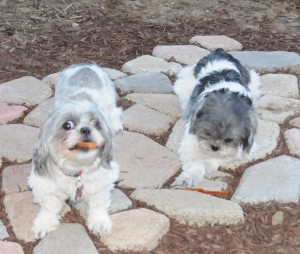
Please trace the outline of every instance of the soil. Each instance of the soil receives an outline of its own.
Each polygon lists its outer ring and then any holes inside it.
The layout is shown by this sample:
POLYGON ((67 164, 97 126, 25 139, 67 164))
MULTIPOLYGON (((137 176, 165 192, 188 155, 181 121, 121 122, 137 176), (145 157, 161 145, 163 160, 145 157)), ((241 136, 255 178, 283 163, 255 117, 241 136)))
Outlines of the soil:
MULTIPOLYGON (((62 0, 45 1, 41 0, 28 1, 22 0, 0 0, 0 83, 28 75, 41 79, 49 74, 57 72, 71 64, 81 62, 93 62, 105 67, 120 69, 125 62, 145 54, 151 54, 153 47, 159 44, 188 44, 191 37, 197 35, 225 35, 237 40, 243 44, 245 50, 278 50, 300 52, 300 0, 277 1, 273 0, 220 0, 203 1, 195 0, 134 0, 84 0, 80 1, 62 0)), ((267 204, 255 205, 242 205, 245 215, 245 223, 231 226, 219 225, 196 228, 186 225, 181 225, 171 219, 171 229, 161 240, 158 247, 150 253, 160 254, 195 253, 300 253, 300 204, 280 204, 273 202, 267 204), (272 217, 276 211, 282 211, 284 215, 283 223, 275 226, 271 224, 272 217)), ((32 253, 32 249, 39 242, 25 243, 16 239, 1 202, 0 207, 0 217, 8 229, 10 237, 6 240, 20 242, 26 254, 32 253)), ((85 223, 73 208, 62 221, 69 222, 85 223)), ((268 158, 288 153, 282 137, 279 146, 268 158)), ((235 188, 246 166, 230 173, 235 177, 230 187, 235 188)), ((90 235, 100 253, 112 253, 95 237, 90 235)), ((165 143, 166 137, 150 137, 161 143, 165 143)), ((133 207, 143 207, 146 205, 135 202, 133 207)), ((4 161, 1 171, 8 165, 13 163, 4 161)), ((129 107, 129 103, 121 100, 120 104, 129 107)), ((289 126, 288 121, 282 126, 282 131, 289 126)))

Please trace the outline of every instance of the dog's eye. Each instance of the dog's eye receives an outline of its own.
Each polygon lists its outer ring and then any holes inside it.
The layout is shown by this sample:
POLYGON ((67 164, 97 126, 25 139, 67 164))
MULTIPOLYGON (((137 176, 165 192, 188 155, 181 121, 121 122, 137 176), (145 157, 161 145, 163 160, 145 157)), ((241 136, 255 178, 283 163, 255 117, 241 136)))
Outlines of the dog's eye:
POLYGON ((196 115, 196 118, 200 118, 203 114, 203 111, 199 110, 196 115))
POLYGON ((233 139, 228 138, 224 140, 226 144, 227 142, 227 144, 233 142, 233 139))
POLYGON ((73 121, 69 121, 71 120, 67 121, 63 124, 63 127, 65 130, 69 130, 74 128, 74 124, 73 121))
POLYGON ((96 129, 101 130, 102 129, 101 125, 99 121, 95 121, 94 126, 95 124, 96 129))

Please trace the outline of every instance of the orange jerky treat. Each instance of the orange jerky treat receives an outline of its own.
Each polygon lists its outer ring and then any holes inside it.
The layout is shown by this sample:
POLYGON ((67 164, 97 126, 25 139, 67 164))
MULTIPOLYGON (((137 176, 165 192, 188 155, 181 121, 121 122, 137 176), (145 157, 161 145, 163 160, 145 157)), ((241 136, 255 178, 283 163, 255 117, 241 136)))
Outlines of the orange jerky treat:
POLYGON ((97 147, 97 145, 95 143, 91 142, 81 142, 76 144, 76 148, 81 148, 92 149, 96 149, 97 147))
POLYGON ((194 191, 207 194, 214 195, 226 195, 230 193, 230 191, 226 190, 216 191, 206 190, 201 188, 195 187, 193 188, 184 188, 184 190, 194 191))

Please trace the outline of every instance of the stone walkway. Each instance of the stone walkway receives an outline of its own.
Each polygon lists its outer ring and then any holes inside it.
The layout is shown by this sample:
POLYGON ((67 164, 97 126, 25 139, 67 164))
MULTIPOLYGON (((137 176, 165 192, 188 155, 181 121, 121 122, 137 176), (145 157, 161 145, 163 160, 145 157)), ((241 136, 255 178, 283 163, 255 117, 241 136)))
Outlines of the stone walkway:
MULTIPOLYGON (((192 45, 156 46, 152 56, 141 56, 124 64, 121 71, 105 68, 114 81, 119 95, 134 104, 124 111, 125 129, 123 135, 116 138, 115 157, 121 166, 120 187, 135 189, 128 198, 119 188, 113 192, 113 203, 111 209, 113 228, 110 234, 101 237, 101 241, 111 250, 138 251, 150 251, 155 248, 170 226, 170 218, 184 224, 200 227, 206 223, 236 224, 244 222, 244 215, 240 203, 250 203, 254 204, 274 200, 278 202, 299 202, 300 191, 300 116, 299 83, 295 74, 300 74, 300 56, 291 52, 259 52, 241 51, 242 45, 238 42, 225 36, 196 36, 190 39, 192 45), (258 107, 259 124, 258 131, 258 146, 251 159, 264 159, 246 169, 231 199, 227 200, 208 195, 176 189, 164 188, 181 168, 176 152, 183 129, 183 124, 180 118, 180 108, 176 97, 172 91, 172 83, 169 78, 177 74, 184 65, 194 63, 217 47, 223 47, 246 65, 262 73, 262 95, 258 107), (282 123, 285 123, 283 136, 289 151, 284 155, 269 159, 267 155, 271 154, 278 145, 282 123), (171 126, 172 130, 164 147, 148 137, 163 135, 170 131, 171 126), (131 208, 133 200, 141 201, 156 209, 131 208)), ((58 74, 54 73, 40 81, 32 77, 23 77, 0 85, 0 166, 4 158, 10 162, 10 166, 4 167, 2 175, 2 190, 5 194, 3 204, 14 233, 18 239, 27 242, 35 241, 30 229, 32 220, 37 214, 38 206, 32 203, 32 196, 26 184, 26 179, 29 173, 33 147, 37 139, 40 125, 46 114, 53 105, 53 92, 58 74)), ((38 243, 33 250, 34 254, 57 253, 99 253, 82 225, 68 223, 61 226, 38 243)), ((205 189, 219 190, 228 186, 225 180, 230 174, 222 172, 214 172, 207 175, 201 184, 205 189)), ((7 254, 24 253, 21 246, 17 243, 4 241, 9 236, 4 224, 0 220, 0 253, 7 254)), ((82 216, 86 217, 86 208, 84 202, 76 205, 82 216)), ((223 167, 232 169, 246 162, 236 161, 223 167)), ((66 205, 63 214, 67 213, 71 208, 66 205)))

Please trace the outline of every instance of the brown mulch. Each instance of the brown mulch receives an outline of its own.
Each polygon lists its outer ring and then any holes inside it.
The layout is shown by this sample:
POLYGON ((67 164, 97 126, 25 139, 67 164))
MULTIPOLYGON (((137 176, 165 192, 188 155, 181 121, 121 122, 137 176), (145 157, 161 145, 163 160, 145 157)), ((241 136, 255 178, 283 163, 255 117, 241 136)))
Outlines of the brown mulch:
MULTIPOLYGON (((277 50, 292 51, 300 53, 300 33, 289 33, 289 25, 295 26, 294 22, 281 24, 287 29, 278 31, 273 26, 271 20, 264 18, 259 24, 259 29, 254 30, 249 27, 242 28, 234 19, 229 16, 225 19, 226 9, 226 5, 219 9, 214 18, 207 21, 188 18, 177 20, 168 24, 151 23, 141 19, 131 17, 130 13, 125 9, 115 8, 123 1, 117 0, 103 1, 103 6, 91 0, 80 3, 59 0, 47 1, 4 1, 0 6, 0 83, 27 75, 42 78, 49 74, 56 72, 73 63, 84 62, 93 62, 105 67, 120 69, 125 62, 143 54, 151 54, 154 46, 161 44, 189 44, 189 39, 195 35, 226 35, 239 41, 243 44, 245 50, 277 50)), ((199 228, 179 224, 171 219, 171 230, 164 236, 155 250, 151 252, 159 254, 176 253, 184 254, 211 253, 300 253, 300 204, 280 204, 272 202, 267 204, 255 205, 242 205, 245 216, 245 223, 237 225, 224 225, 206 226, 199 228), (272 226, 271 219, 276 211, 282 211, 284 215, 283 225, 272 226)), ((16 238, 2 205, 4 194, 0 193, 1 202, 0 209, 0 218, 7 227, 10 237, 6 240, 20 242, 26 254, 32 253, 32 248, 39 242, 25 243, 16 238)), ((288 120, 281 128, 281 139, 277 148, 268 158, 288 153, 283 137, 283 132, 288 126, 288 120)), ((84 224, 83 220, 75 209, 64 217, 63 222, 75 222, 84 224)), ((236 172, 229 171, 234 177, 234 181, 230 183, 231 189, 235 188, 244 170, 250 164, 239 168, 236 172)), ((90 235, 100 253, 112 253, 95 237, 90 235)), ((164 146, 170 132, 162 137, 150 137, 164 146)), ((291 9, 300 10, 297 0, 285 1, 291 4, 291 9)), ((121 99, 119 103, 125 108, 131 106, 130 102, 121 99)), ((0 172, 7 166, 15 163, 4 161, 0 172)), ((142 204, 135 203, 133 207, 142 207, 142 204)), ((248 13, 256 9, 251 5, 248 13)), ((240 16, 246 15, 246 11, 242 10, 240 16)), ((257 0, 252 2, 258 4, 264 1, 257 0)), ((128 194, 132 190, 123 190, 128 194)))

